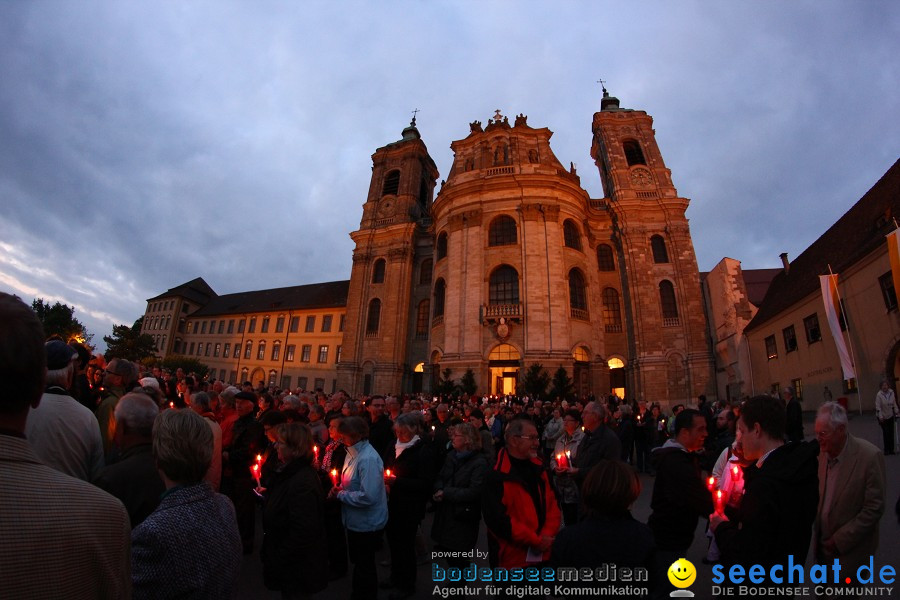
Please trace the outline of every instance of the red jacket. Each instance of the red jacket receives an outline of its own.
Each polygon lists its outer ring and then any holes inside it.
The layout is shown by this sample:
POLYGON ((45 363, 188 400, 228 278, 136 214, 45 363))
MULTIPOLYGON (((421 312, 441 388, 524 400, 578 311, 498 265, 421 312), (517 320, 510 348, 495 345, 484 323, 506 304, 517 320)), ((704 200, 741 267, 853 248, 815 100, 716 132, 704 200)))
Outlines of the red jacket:
MULTIPOLYGON (((496 538, 499 544, 499 566, 505 568, 535 566, 526 562, 528 547, 538 548, 543 536, 555 537, 561 525, 561 513, 546 471, 539 459, 532 459, 531 464, 539 476, 539 487, 536 498, 528 490, 524 480, 511 471, 511 461, 505 447, 498 454, 494 469, 488 473, 482 498, 482 506, 484 519, 490 534, 496 538)), ((543 553, 543 561, 549 560, 550 549, 543 553)))

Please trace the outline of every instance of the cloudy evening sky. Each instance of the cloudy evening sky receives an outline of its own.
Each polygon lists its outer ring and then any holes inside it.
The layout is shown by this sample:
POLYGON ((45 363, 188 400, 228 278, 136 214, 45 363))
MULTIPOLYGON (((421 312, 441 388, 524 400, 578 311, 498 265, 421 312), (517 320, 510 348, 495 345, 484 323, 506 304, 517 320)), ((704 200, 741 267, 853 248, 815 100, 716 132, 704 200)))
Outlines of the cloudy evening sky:
POLYGON ((506 115, 527 114, 531 126, 553 130, 552 149, 563 164, 574 162, 591 197, 604 195, 590 156, 592 114, 599 109, 601 77, 623 106, 652 114, 659 144, 680 195, 691 199, 688 215, 701 271, 711 269, 724 255, 741 260, 745 269, 780 266, 779 252, 795 257, 869 189, 900 156, 900 3, 895 1, 835 2, 618 2, 546 1, 538 2, 122 2, 8 1, 0 3, 0 290, 71 304, 98 344, 114 323, 132 323, 145 309, 146 299, 200 275, 220 294, 349 278, 352 246, 348 233, 358 227, 375 149, 397 139, 417 107, 418 127, 444 179, 453 158, 448 144, 467 135, 471 120, 487 121, 498 108, 506 115))

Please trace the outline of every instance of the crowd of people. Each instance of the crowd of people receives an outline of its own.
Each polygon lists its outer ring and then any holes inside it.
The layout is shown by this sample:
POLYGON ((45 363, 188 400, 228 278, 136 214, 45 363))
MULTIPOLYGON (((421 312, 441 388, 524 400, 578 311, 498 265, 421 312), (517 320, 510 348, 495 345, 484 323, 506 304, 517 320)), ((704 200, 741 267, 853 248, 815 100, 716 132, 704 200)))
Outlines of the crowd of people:
POLYGON ((885 508, 884 457, 880 449, 847 433, 847 412, 833 401, 818 408, 814 440, 796 429, 795 397, 758 396, 726 405, 699 398, 696 407, 675 406, 669 415, 658 404, 620 401, 617 397, 542 400, 507 396, 364 396, 224 383, 113 359, 100 370, 91 368, 90 354, 61 340, 45 340, 32 310, 15 297, 0 293, 0 378, 7 388, 0 400, 0 556, 0 595, 12 597, 234 597, 243 555, 260 552, 265 586, 287 598, 303 598, 326 589, 331 581, 351 576, 352 599, 373 600, 385 589, 392 600, 412 597, 417 591, 417 570, 428 540, 448 567, 467 567, 484 523, 490 567, 564 566, 591 567, 606 563, 647 569, 651 596, 668 596, 664 573, 675 560, 688 555, 700 519, 708 519, 709 551, 702 560, 727 564, 774 564, 792 555, 802 561, 811 545, 818 561, 839 557, 854 565, 877 548, 878 522, 885 508), (637 522, 629 510, 641 492, 641 471, 654 477, 648 523, 637 522), (390 576, 379 582, 375 555, 385 544, 390 554, 390 576), (255 549, 257 515, 263 526, 262 547, 255 549), (428 511, 434 513, 429 532, 423 526, 428 511))

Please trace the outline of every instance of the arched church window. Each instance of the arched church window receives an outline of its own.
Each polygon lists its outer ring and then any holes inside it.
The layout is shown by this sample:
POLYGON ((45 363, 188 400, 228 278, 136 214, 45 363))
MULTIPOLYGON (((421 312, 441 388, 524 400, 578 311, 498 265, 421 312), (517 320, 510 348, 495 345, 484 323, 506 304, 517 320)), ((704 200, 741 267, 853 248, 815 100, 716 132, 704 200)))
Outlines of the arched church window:
POLYGON ((588 316, 586 295, 586 287, 584 277, 579 269, 574 268, 570 270, 568 278, 570 305, 572 317, 578 319, 587 320, 588 316))
POLYGON ((664 325, 666 320, 678 320, 678 311, 674 287, 671 281, 664 280, 659 283, 659 291, 664 325))
POLYGON ((396 195, 398 191, 400 178, 400 170, 391 170, 386 176, 383 184, 382 195, 396 195))
POLYGON ((489 246, 494 246, 513 245, 517 243, 517 234, 516 223, 514 219, 506 215, 500 215, 491 222, 489 229, 489 246))
POLYGON ((597 248, 597 252, 598 266, 600 271, 615 271, 615 265, 612 248, 607 244, 600 244, 597 248))
POLYGON ((437 260, 447 257, 447 253, 448 237, 446 232, 443 232, 438 235, 436 246, 436 256, 437 260))
POLYGON ((427 338, 430 312, 430 299, 424 299, 418 304, 416 323, 416 339, 423 339, 427 338))
POLYGON ((508 265, 502 265, 493 271, 490 277, 489 284, 489 304, 493 305, 504 304, 519 304, 519 284, 518 275, 515 269, 508 265))
POLYGON ((381 301, 377 298, 370 300, 366 325, 366 335, 374 335, 378 333, 380 322, 381 301))
POLYGON ((623 141, 624 152, 628 166, 641 165, 645 165, 646 163, 640 144, 636 140, 631 139, 623 141))
POLYGON ((603 303, 604 315, 605 331, 611 333, 617 333, 622 331, 622 323, 621 308, 619 298, 619 294, 616 289, 607 287, 603 290, 602 299, 603 303))
POLYGON ((383 283, 385 276, 385 264, 386 264, 384 259, 377 259, 374 264, 373 268, 372 283, 383 283))
POLYGON ((576 224, 570 219, 566 219, 563 225, 564 239, 565 246, 581 251, 582 248, 580 232, 576 224))
POLYGON ((669 261, 666 245, 664 239, 659 235, 655 235, 650 238, 652 252, 654 263, 668 263, 669 261))
POLYGON ((438 279, 435 284, 434 291, 434 299, 433 316, 436 317, 443 316, 444 312, 444 306, 446 286, 443 279, 438 279))

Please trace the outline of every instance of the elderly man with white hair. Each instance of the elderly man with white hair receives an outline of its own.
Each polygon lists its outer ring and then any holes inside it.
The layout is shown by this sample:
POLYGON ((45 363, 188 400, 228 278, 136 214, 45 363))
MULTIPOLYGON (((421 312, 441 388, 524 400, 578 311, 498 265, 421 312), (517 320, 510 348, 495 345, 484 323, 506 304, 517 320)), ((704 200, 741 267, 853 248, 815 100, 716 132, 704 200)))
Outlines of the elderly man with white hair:
POLYGON ((46 385, 39 405, 31 411, 25 427, 25 434, 35 454, 47 465, 61 472, 85 481, 92 481, 104 466, 104 449, 96 419, 91 411, 73 398, 69 393, 75 370, 76 352, 61 340, 51 340, 45 344, 47 363, 46 385))
POLYGON ((815 425, 816 438, 820 447, 818 462, 819 498, 815 522, 814 535, 816 561, 820 564, 831 564, 835 558, 839 558, 843 572, 853 573, 874 554, 878 546, 879 522, 885 507, 885 466, 883 454, 876 446, 849 433, 847 429, 847 415, 845 409, 837 402, 827 402, 818 409, 815 425))
POLYGON ((155 510, 165 489, 151 453, 152 433, 153 424, 159 413, 159 408, 154 400, 140 392, 124 394, 114 409, 116 425, 114 442, 120 452, 118 461, 104 468, 95 480, 94 484, 121 500, 128 512, 132 528, 136 527, 155 510))

